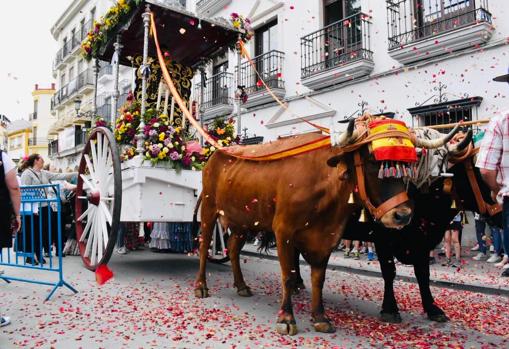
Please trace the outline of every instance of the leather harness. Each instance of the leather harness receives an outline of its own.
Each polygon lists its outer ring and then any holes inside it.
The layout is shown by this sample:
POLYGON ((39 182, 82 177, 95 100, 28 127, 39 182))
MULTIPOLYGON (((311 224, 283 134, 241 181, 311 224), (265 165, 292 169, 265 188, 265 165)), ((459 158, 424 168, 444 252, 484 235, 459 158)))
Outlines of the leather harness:
POLYGON ((400 193, 383 202, 383 203, 376 207, 372 204, 368 196, 366 191, 364 174, 363 169, 363 162, 358 150, 354 152, 354 159, 356 178, 357 179, 358 193, 363 204, 368 210, 375 220, 381 219, 385 213, 403 203, 409 200, 406 191, 400 193))
POLYGON ((490 216, 494 216, 502 211, 502 205, 498 203, 492 204, 487 203, 484 199, 481 192, 477 178, 475 175, 474 169, 471 161, 465 161, 469 160, 479 152, 479 148, 475 148, 470 144, 465 153, 457 157, 450 158, 449 161, 454 164, 458 163, 462 163, 465 167, 468 180, 473 192, 480 214, 487 214, 490 216))

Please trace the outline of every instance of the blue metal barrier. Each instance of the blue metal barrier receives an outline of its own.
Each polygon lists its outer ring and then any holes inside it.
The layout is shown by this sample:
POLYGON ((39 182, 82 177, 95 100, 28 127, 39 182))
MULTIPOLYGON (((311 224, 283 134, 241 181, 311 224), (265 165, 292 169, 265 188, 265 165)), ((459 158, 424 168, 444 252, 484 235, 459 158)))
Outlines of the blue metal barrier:
POLYGON ((49 300, 57 289, 64 286, 75 293, 79 292, 66 282, 63 276, 62 249, 61 208, 60 187, 57 183, 47 185, 21 186, 21 228, 14 240, 13 248, 5 248, 0 250, 0 265, 21 268, 53 272, 58 273, 58 280, 54 282, 8 276, 7 274, 1 274, 0 278, 7 282, 18 281, 53 286, 53 288, 45 300, 49 300), (56 243, 56 256, 53 255, 53 243, 56 243), (58 263, 54 262, 54 257, 58 257, 58 263), (48 258, 47 262, 44 257, 48 258))

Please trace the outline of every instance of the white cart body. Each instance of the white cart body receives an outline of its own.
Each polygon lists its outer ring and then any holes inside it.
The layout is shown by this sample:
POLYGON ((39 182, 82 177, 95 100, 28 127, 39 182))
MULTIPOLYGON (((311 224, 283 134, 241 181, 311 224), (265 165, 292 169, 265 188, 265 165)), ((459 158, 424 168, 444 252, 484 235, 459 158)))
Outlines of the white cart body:
POLYGON ((122 187, 123 195, 120 220, 124 222, 192 222, 195 207, 202 188, 202 175, 201 171, 171 169, 167 164, 158 164, 154 166, 151 162, 142 160, 138 157, 122 163, 122 187))

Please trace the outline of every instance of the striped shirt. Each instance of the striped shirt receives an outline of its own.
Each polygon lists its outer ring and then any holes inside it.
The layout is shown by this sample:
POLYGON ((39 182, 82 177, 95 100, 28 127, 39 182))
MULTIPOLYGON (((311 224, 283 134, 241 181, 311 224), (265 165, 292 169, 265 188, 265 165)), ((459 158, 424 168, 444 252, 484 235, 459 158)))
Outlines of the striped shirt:
POLYGON ((492 118, 486 129, 486 132, 482 141, 480 150, 476 164, 477 167, 489 170, 497 170, 497 181, 501 188, 497 199, 501 203, 504 196, 509 196, 509 110, 500 115, 492 118))

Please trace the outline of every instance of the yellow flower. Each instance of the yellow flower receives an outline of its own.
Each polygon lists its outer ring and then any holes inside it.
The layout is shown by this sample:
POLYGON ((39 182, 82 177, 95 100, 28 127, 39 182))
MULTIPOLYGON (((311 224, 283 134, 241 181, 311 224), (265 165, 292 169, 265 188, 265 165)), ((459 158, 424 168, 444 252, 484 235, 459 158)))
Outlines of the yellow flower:
POLYGON ((159 141, 163 141, 165 138, 165 133, 163 132, 162 131, 159 135, 159 141))
POLYGON ((169 151, 168 147, 164 147, 163 150, 163 152, 168 153, 169 151))
POLYGON ((118 5, 123 6, 121 5, 125 5, 125 0, 118 0, 118 5))
POLYGON ((166 153, 164 152, 159 152, 158 157, 160 159, 164 159, 166 157, 166 153))

